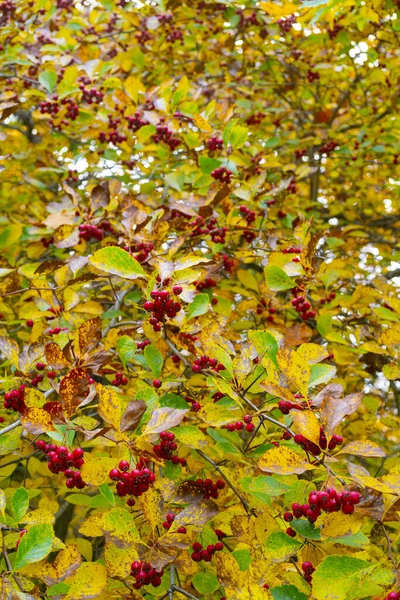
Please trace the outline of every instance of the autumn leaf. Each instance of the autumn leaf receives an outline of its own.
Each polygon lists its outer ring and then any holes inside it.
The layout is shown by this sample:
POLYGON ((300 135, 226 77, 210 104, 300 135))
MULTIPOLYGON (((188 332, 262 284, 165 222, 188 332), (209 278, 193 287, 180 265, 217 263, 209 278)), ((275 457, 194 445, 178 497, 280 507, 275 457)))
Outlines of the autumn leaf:
POLYGON ((305 473, 305 471, 314 469, 315 467, 303 459, 301 455, 296 453, 284 446, 279 446, 269 450, 258 460, 258 466, 262 471, 284 475, 305 473))

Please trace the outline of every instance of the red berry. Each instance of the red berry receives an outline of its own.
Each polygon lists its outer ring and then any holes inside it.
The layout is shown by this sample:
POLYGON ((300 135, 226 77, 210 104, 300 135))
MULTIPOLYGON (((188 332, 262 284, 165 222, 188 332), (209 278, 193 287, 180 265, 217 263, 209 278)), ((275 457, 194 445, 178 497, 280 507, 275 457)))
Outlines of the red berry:
POLYGON ((35 322, 31 319, 28 319, 26 322, 26 326, 31 327, 33 327, 34 323, 35 322))
POLYGON ((294 537, 296 536, 296 532, 290 527, 286 529, 286 534, 290 536, 290 537, 294 537))
POLYGON ((180 295, 182 293, 183 289, 181 286, 177 285, 176 285, 174 286, 173 286, 172 290, 175 295, 180 295))
POLYGON ((342 505, 342 511, 343 513, 348 515, 353 513, 354 511, 354 505, 349 503, 349 504, 346 503, 342 505))
POLYGON ((291 522, 293 519, 293 514, 290 512, 285 512, 283 516, 283 519, 287 522, 291 522))
POLYGON ((154 379, 153 382, 153 387, 155 387, 157 389, 161 387, 162 385, 162 384, 161 380, 157 379, 154 379))
POLYGON ((128 471, 130 466, 128 461, 122 460, 121 462, 120 460, 119 466, 118 464, 120 470, 124 472, 128 471))
POLYGON ((36 369, 39 371, 41 371, 45 369, 46 365, 44 363, 38 362, 36 365, 36 369))

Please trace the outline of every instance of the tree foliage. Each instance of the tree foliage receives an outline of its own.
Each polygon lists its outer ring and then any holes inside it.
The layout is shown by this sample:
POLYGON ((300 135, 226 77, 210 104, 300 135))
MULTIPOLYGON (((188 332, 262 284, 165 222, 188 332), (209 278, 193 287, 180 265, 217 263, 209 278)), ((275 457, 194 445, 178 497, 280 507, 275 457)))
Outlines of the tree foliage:
POLYGON ((4 396, 0 419, 0 508, 3 576, 0 582, 2 598, 74 600, 122 598, 323 600, 398 599, 399 495, 400 328, 398 219, 399 89, 398 71, 399 2, 379 0, 225 1, 4 0, 0 5, 0 137, 1 141, 0 306, 1 383, 4 396))

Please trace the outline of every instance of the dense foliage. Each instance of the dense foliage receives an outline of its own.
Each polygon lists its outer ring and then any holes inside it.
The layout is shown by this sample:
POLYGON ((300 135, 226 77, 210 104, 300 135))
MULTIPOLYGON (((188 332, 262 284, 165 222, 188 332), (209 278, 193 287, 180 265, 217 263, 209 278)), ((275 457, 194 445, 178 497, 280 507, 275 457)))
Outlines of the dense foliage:
POLYGON ((2 397, 0 443, 1 598, 7 599, 98 600, 154 598, 316 600, 399 599, 400 499, 400 412, 399 187, 400 122, 399 117, 399 2, 379 0, 232 1, 164 0, 0 0, 0 138, 2 144, 0 170, 0 336, 2 397))

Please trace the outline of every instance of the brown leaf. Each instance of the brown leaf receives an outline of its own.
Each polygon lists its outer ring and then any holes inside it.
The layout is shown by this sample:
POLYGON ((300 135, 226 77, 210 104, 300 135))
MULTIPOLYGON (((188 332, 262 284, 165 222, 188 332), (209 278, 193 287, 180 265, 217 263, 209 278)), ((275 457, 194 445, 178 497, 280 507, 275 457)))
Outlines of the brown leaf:
POLYGON ((92 190, 91 195, 91 202, 92 210, 95 211, 102 207, 108 206, 110 199, 110 194, 109 185, 108 181, 105 181, 100 184, 95 186, 92 190))
POLYGON ((44 350, 47 364, 54 369, 60 370, 68 366, 69 364, 68 360, 65 357, 61 348, 54 342, 46 344, 44 350))
POLYGON ((85 322, 80 326, 78 331, 79 343, 79 347, 82 354, 89 351, 91 347, 95 346, 100 342, 102 335, 102 323, 100 317, 96 317, 85 322))
POLYGON ((141 418, 146 410, 146 403, 142 400, 129 402, 122 416, 121 420, 121 424, 120 431, 132 431, 136 428, 139 423, 141 418))
POLYGON ((290 327, 285 330, 285 335, 284 339, 286 347, 294 347, 309 342, 312 337, 313 333, 311 329, 304 323, 296 323, 290 327))
POLYGON ((52 273, 65 265, 64 261, 60 260, 54 260, 52 261, 46 261, 40 264, 35 271, 35 274, 40 274, 42 275, 52 273))
POLYGON ((68 417, 73 414, 78 406, 87 395, 89 389, 87 373, 81 368, 75 368, 68 373, 61 381, 59 390, 60 398, 65 413, 68 417))
POLYGON ((330 384, 322 389, 312 401, 312 407, 320 407, 322 403, 326 398, 331 397, 336 400, 340 398, 343 392, 343 387, 339 384, 330 384))
POLYGON ((342 421, 346 415, 349 415, 356 411, 361 403, 364 396, 364 392, 359 392, 357 393, 348 395, 341 399, 334 398, 333 396, 329 396, 324 399, 321 406, 321 425, 325 432, 326 436, 330 438, 333 434, 336 428, 342 421))
POLYGON ((199 497, 195 497, 191 504, 177 515, 173 524, 171 531, 174 531, 180 527, 190 525, 193 530, 201 530, 202 526, 204 525, 212 519, 218 514, 218 508, 215 502, 209 500, 205 500, 199 497))
POLYGON ((152 416, 145 429, 142 435, 150 437, 167 429, 177 426, 182 420, 188 411, 185 409, 177 409, 169 407, 162 407, 154 410, 152 416))

